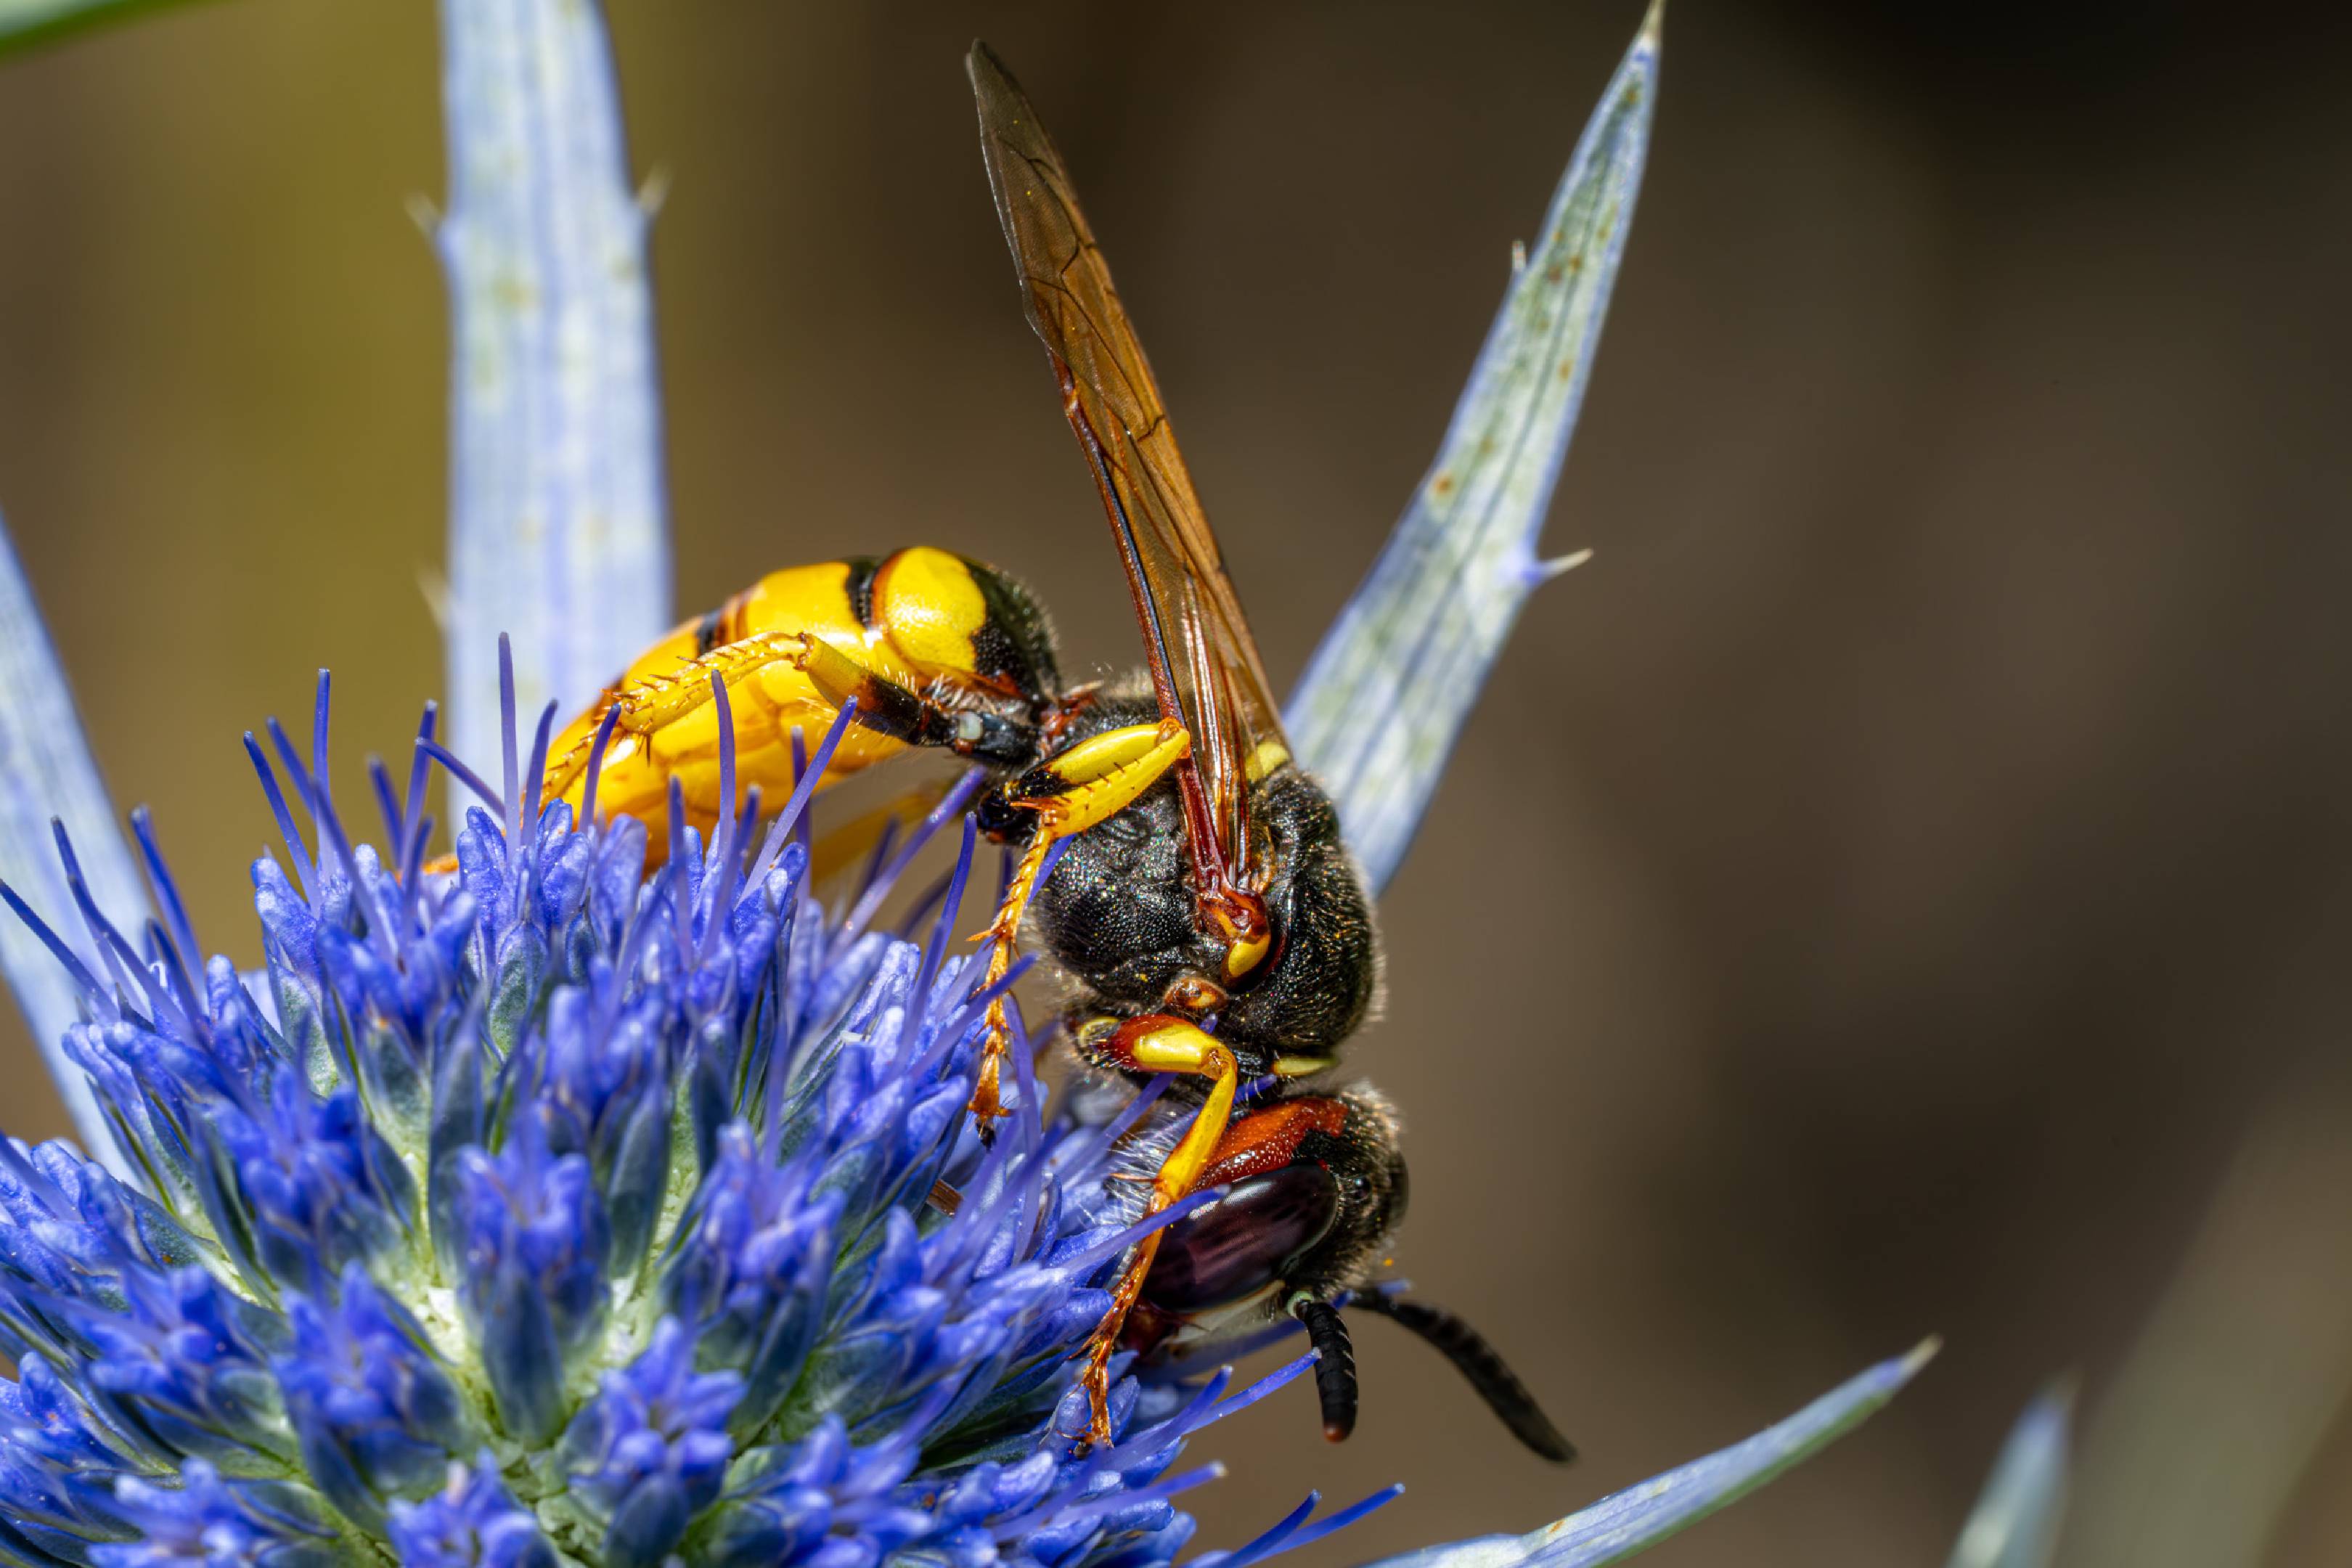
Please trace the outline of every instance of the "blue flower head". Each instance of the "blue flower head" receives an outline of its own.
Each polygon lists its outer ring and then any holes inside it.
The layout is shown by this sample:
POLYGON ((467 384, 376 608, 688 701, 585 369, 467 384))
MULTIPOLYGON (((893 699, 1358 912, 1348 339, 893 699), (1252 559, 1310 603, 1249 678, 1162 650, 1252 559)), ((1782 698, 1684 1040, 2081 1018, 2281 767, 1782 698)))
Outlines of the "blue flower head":
POLYGON ((725 825, 646 877, 638 824, 574 830, 559 805, 520 829, 510 802, 537 798, 547 733, 469 816, 454 873, 426 868, 408 802, 385 802, 386 848, 352 844, 328 791, 326 683, 307 752, 275 729, 261 774, 288 837, 254 874, 268 964, 242 977, 155 932, 142 950, 108 928, 110 973, 82 970, 90 1020, 73 1035, 128 1159, 154 1175, 152 1199, 59 1144, 9 1148, 0 1169, 5 1335, 24 1371, 1 1408, 22 1434, 0 1488, 0 1512, 44 1523, 50 1559, 163 1562, 174 1553, 289 1562, 372 1543, 426 1561, 871 1563, 898 1551, 946 1551, 965 1563, 1165 1563, 1189 1535, 1168 1471, 1190 1432, 1304 1369, 1300 1361, 1242 1400, 1121 1383, 1111 1447, 1077 1445, 1072 1359, 1108 1305, 1101 1282, 1134 1234, 1102 1193, 1114 1127, 1047 1114, 1043 1090, 1024 1078, 1013 1131, 983 1149, 964 1115, 988 1003, 982 968, 956 943, 977 843, 957 789, 835 914, 814 897, 799 828, 806 790, 771 822, 725 825), (872 927, 890 884, 942 830, 961 840, 929 925, 903 935, 872 927), (942 1176, 963 1194, 950 1215, 931 1196, 942 1176))

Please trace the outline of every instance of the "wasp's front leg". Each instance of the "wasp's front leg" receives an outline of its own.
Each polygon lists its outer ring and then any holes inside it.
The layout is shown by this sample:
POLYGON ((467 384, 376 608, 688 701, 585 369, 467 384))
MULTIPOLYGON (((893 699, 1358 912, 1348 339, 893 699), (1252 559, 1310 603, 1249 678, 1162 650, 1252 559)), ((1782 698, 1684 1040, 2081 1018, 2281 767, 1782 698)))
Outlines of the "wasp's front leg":
MULTIPOLYGON (((1211 1079, 1208 1094, 1191 1127, 1164 1159, 1153 1181, 1142 1215, 1157 1215, 1189 1194, 1210 1164, 1227 1129, 1238 1087, 1238 1063, 1230 1049, 1192 1022, 1167 1015, 1150 1015, 1129 1019, 1095 1019, 1080 1028, 1080 1049, 1092 1062, 1132 1071, 1184 1075, 1211 1079)), ((1081 1383, 1090 1401, 1089 1443, 1108 1443, 1108 1368, 1128 1314, 1138 1299, 1165 1231, 1154 1230, 1136 1245, 1114 1288, 1112 1305, 1088 1342, 1081 1383)))
MULTIPOLYGON (((1092 736, 999 788, 999 804, 1035 816, 1034 835, 1017 865, 993 923, 982 938, 991 944, 984 985, 996 985, 1011 969, 1023 916, 1054 845, 1098 824, 1130 805, 1189 752, 1190 734, 1182 726, 1166 721, 1123 727, 1092 736)), ((970 1109, 980 1121, 983 1137, 992 1136, 992 1121, 1004 1115, 1000 1098, 1001 1070, 1010 1035, 1004 997, 1000 994, 990 1005, 979 1078, 970 1109)))

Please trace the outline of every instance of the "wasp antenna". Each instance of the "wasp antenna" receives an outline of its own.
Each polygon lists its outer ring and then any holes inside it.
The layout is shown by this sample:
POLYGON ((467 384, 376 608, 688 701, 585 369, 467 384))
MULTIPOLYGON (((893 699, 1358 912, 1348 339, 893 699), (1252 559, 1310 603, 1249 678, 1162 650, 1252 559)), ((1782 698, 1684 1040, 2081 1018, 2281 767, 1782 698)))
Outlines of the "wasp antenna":
POLYGON ((1529 1390, 1490 1343, 1464 1320, 1442 1308, 1370 1291, 1356 1296, 1351 1305, 1389 1318, 1430 1342, 1454 1365, 1511 1432, 1531 1451, 1557 1464, 1574 1459, 1575 1450, 1543 1413, 1529 1390))
POLYGON ((1290 1313, 1304 1325, 1318 1358, 1315 1373, 1326 1438, 1335 1443, 1345 1440, 1353 1431, 1358 1413, 1359 1386, 1352 1348, 1348 1330, 1338 1310, 1328 1302, 1306 1297, 1293 1303, 1290 1313))

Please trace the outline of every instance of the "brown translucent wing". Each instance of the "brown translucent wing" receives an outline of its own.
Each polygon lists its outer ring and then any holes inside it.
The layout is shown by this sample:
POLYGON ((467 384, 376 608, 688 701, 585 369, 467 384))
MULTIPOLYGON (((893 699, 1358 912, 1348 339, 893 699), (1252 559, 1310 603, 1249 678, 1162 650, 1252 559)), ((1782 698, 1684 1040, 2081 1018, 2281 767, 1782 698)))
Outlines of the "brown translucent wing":
POLYGON ((1151 371, 1073 193, 1067 171, 1025 95, 984 45, 975 45, 966 61, 976 96, 983 150, 997 210, 1022 281, 1027 317, 1047 350, 1063 388, 1066 411, 1093 465, 1129 574, 1163 712, 1183 723, 1193 736, 1193 757, 1224 861, 1237 881, 1248 884, 1247 785, 1287 754, 1276 705, 1253 637, 1179 449, 1151 371))

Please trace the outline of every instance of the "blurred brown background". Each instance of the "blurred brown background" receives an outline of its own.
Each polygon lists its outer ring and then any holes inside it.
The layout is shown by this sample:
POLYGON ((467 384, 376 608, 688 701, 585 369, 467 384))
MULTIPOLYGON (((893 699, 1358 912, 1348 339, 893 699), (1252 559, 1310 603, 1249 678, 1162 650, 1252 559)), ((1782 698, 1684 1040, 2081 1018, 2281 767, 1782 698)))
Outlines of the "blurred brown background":
MULTIPOLYGON (((1938 1563, 2011 1415, 2048 1373, 2079 1368, 2093 1428, 2078 1560, 2320 1564, 2352 1555, 2352 1423, 2335 1415, 2352 1366, 2347 823, 2352 153, 2345 27, 2186 5, 1738 5, 1675 0, 1649 182, 1549 542, 1600 557, 1536 599, 1387 908, 1390 1014, 1355 1058, 1409 1108, 1417 1193, 1402 1262, 1507 1349, 1588 1456, 1556 1473, 1515 1450, 1436 1359, 1378 1323, 1360 1331, 1368 1415, 1356 1442, 1327 1449, 1298 1392, 1217 1435, 1234 1477, 1199 1499, 1207 1545, 1234 1544, 1310 1485, 1343 1500, 1401 1478, 1409 1495, 1318 1562, 1537 1522, 1744 1434, 1932 1330, 1949 1348, 1895 1408, 1811 1468, 1658 1552, 1660 1565, 1938 1563)), ((991 222, 958 56, 978 32, 1013 61, 1059 133, 1150 345, 1272 665, 1293 674, 1420 475, 1524 237, 1638 17, 1638 4, 834 6, 614 0, 614 28, 638 163, 675 178, 656 244, 683 610, 781 564, 927 540, 992 557, 1041 588, 1078 668, 1131 658, 1118 579, 991 222)), ((336 668, 341 757, 401 748, 438 666, 425 594, 444 529, 443 317, 436 268, 404 204, 441 188, 432 9, 415 0, 232 0, 0 65, 0 500, 68 658, 118 803, 152 802, 208 940, 252 959, 243 868, 270 834, 236 737, 336 668)), ((11 1016, 5 1125, 28 1136, 62 1126, 11 1016)))

